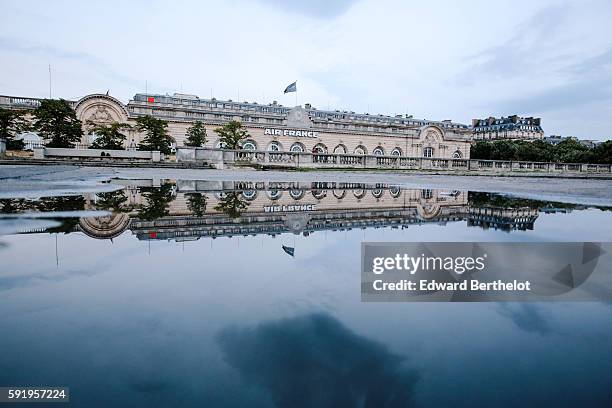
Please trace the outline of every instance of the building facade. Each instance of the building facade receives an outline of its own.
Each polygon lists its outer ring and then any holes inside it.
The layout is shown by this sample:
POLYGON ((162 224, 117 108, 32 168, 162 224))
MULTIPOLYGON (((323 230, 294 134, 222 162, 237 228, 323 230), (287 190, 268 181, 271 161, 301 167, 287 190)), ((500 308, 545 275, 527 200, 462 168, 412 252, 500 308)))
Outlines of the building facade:
MULTIPOLYGON (((265 105, 256 103, 201 99, 196 96, 183 94, 163 95, 137 94, 126 105, 109 95, 91 94, 71 103, 85 127, 92 122, 100 124, 115 122, 134 124, 138 117, 150 115, 168 122, 168 130, 175 146, 184 146, 187 130, 195 121, 201 121, 206 127, 208 140, 205 147, 214 148, 222 147, 215 129, 232 120, 240 121, 250 135, 242 144, 242 148, 253 150, 395 156, 446 158, 469 158, 471 132, 467 125, 446 121, 433 121, 416 119, 409 116, 395 116, 360 114, 347 111, 331 111, 319 110, 308 104, 304 106, 286 107, 275 102, 265 105)), ((0 105, 29 109, 37 107, 38 100, 31 98, 0 97, 0 105)), ((134 129, 127 132, 126 148, 137 148, 142 136, 134 129)), ((95 135, 88 134, 86 128, 86 134, 81 142, 85 146, 94 141, 95 135)))
POLYGON ((474 140, 538 140, 544 138, 544 132, 541 126, 541 119, 530 117, 524 118, 514 115, 500 118, 491 117, 484 119, 472 119, 472 132, 474 140))

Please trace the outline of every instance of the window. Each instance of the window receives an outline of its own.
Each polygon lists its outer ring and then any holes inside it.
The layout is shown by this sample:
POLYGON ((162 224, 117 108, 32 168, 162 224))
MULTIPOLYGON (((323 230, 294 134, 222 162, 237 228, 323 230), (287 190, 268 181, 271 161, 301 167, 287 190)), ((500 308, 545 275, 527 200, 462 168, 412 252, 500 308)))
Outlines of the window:
POLYGON ((423 157, 428 158, 434 157, 433 156, 433 148, 431 147, 425 147, 423 150, 423 157))
POLYGON ((347 151, 345 146, 342 144, 338 144, 334 149, 333 153, 336 154, 346 154, 347 151))
POLYGON ((384 155, 384 151, 382 147, 378 146, 373 150, 373 154, 378 156, 382 156, 384 155))
POLYGON ((315 145, 312 151, 313 153, 318 154, 323 154, 327 152, 327 148, 324 144, 318 143, 320 144, 315 145))
POLYGON ((401 156, 401 149, 400 149, 397 147, 393 149, 391 153, 391 156, 401 156))
POLYGON ((291 146, 290 151, 293 152, 304 152, 305 150, 304 146, 300 143, 295 143, 291 146))
POLYGON ((268 146, 268 151, 281 151, 282 149, 280 143, 276 141, 272 141, 268 146))
POLYGON ((458 150, 454 152, 452 156, 453 159, 460 159, 462 158, 462 154, 461 151, 458 150))
POLYGON ((245 150, 257 150, 257 148, 255 142, 251 140, 247 140, 242 144, 242 148, 245 150))
POLYGON ((354 154, 360 155, 364 155, 366 154, 366 150, 364 146, 360 145, 356 147, 354 151, 354 154))

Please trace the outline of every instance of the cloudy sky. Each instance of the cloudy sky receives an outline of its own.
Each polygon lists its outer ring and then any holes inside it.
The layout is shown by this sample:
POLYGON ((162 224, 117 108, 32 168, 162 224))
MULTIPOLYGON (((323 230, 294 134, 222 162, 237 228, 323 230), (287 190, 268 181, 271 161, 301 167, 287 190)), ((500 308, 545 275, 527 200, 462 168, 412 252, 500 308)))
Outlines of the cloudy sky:
POLYGON ((49 63, 52 68, 52 96, 74 99, 89 93, 108 91, 126 103, 136 92, 165 93, 181 92, 227 99, 295 105, 295 95, 281 93, 286 85, 298 80, 298 103, 311 102, 315 107, 389 114, 412 114, 416 117, 439 120, 446 119, 469 123, 471 118, 515 114, 542 117, 546 134, 575 135, 582 138, 611 139, 612 95, 612 3, 608 0, 561 1, 557 0, 486 0, 452 1, 333 0, 130 1, 0 1, 0 94, 43 97, 49 95, 49 63))

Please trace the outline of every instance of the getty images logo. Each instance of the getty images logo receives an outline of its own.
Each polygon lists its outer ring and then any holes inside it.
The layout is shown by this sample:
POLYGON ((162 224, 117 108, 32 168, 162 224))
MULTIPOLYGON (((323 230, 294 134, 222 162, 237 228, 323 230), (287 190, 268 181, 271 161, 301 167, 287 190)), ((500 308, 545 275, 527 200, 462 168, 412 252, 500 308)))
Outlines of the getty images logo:
POLYGON ((485 267, 485 261, 487 256, 486 252, 483 256, 475 257, 437 257, 421 255, 416 257, 405 254, 397 254, 393 257, 377 257, 373 258, 372 267, 372 272, 377 275, 389 271, 395 270, 408 272, 413 275, 420 270, 424 271, 433 270, 451 270, 458 274, 474 271, 482 271, 485 267))

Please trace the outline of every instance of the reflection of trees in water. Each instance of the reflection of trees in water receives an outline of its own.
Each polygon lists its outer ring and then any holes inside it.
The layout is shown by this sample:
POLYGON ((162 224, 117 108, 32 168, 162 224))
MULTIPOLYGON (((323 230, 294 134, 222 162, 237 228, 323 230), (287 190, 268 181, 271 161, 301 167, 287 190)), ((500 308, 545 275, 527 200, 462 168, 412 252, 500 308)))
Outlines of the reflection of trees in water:
POLYGON ((34 202, 25 199, 19 198, 12 198, 10 199, 0 199, 0 213, 5 214, 11 214, 18 213, 34 209, 35 207, 34 202))
POLYGON ((572 204, 548 201, 544 201, 506 196, 495 193, 479 192, 474 192, 470 191, 468 194, 468 202, 471 207, 488 207, 511 208, 523 208, 527 207, 532 209, 555 208, 563 208, 572 209, 578 206, 574 204, 572 204))
POLYGON ((186 193, 185 195, 187 198, 187 206, 189 210, 194 216, 198 217, 202 217, 206 211, 207 199, 205 195, 201 193, 186 193))
POLYGON ((95 205, 97 209, 102 210, 106 210, 114 212, 125 212, 130 210, 124 206, 126 202, 127 202, 128 198, 123 190, 119 190, 115 191, 95 194, 97 199, 95 205))
MULTIPOLYGON (((63 211, 83 211, 85 208, 85 200, 84 196, 63 196, 59 197, 44 197, 35 203, 36 209, 42 212, 63 211)), ((62 232, 69 233, 74 230, 79 221, 79 217, 72 217, 70 218, 60 218, 55 220, 62 222, 60 226, 48 229, 47 232, 52 233, 62 232)))
POLYGON ((221 331, 217 339, 226 361, 239 372, 247 382, 266 389, 277 407, 412 407, 411 399, 418 376, 416 371, 406 368, 401 357, 389 351, 387 347, 352 332, 332 316, 325 314, 312 314, 293 318, 263 323, 254 328, 232 328, 221 331))
POLYGON ((71 196, 49 197, 44 197, 39 200, 35 202, 35 208, 42 212, 59 211, 80 211, 84 210, 85 206, 85 197, 78 195, 80 196, 71 196))
POLYGON ((240 216, 245 209, 251 204, 243 198, 241 192, 237 191, 233 191, 225 194, 219 199, 219 204, 215 206, 215 210, 222 212, 232 218, 236 218, 240 216))
POLYGON ((146 204, 140 206, 138 210, 138 217, 144 220, 150 221, 169 215, 169 205, 175 198, 172 193, 172 188, 173 184, 162 184, 161 187, 145 187, 141 188, 142 196, 146 199, 146 204))

